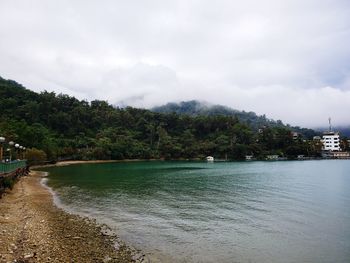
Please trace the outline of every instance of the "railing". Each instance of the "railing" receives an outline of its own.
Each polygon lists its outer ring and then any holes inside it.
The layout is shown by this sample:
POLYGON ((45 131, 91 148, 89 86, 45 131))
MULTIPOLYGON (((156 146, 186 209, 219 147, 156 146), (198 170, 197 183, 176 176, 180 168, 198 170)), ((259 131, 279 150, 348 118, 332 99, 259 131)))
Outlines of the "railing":
POLYGON ((21 160, 17 161, 14 161, 5 163, 1 162, 0 163, 0 174, 10 173, 18 169, 18 168, 22 168, 26 167, 26 160, 21 160))

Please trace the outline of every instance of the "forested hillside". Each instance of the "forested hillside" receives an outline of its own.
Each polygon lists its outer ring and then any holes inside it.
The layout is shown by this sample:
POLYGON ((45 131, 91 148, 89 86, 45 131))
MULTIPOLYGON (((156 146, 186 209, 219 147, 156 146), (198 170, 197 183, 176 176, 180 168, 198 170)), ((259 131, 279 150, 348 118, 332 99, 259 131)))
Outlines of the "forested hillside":
POLYGON ((227 116, 233 116, 237 117, 240 122, 247 124, 255 131, 264 126, 275 127, 280 127, 289 129, 296 132, 300 133, 307 138, 311 139, 313 136, 320 135, 320 132, 317 132, 311 129, 297 127, 293 127, 289 125, 285 125, 280 119, 276 121, 268 118, 264 115, 260 116, 253 112, 249 112, 236 110, 225 106, 219 105, 214 105, 207 103, 201 102, 194 100, 189 101, 183 101, 179 103, 168 103, 162 106, 152 108, 152 111, 162 113, 172 113, 183 114, 193 116, 197 116, 201 115, 208 116, 222 115, 227 116))
POLYGON ((252 154, 257 157, 262 157, 267 154, 274 153, 286 156, 294 156, 298 154, 317 155, 319 149, 312 144, 305 142, 301 138, 293 139, 289 128, 284 126, 276 126, 265 124, 259 132, 247 122, 242 122, 234 115, 198 115, 192 116, 173 113, 158 113, 147 110, 128 107, 123 109, 116 108, 104 101, 82 101, 70 96, 46 91, 39 94, 26 89, 15 81, 7 80, 0 78, 0 135, 30 148, 34 147, 45 151, 49 160, 64 159, 131 159, 140 158, 144 159, 157 158, 176 159, 191 158, 203 158, 208 155, 212 155, 217 158, 242 159, 247 154, 252 154))
MULTIPOLYGON (((331 128, 333 129, 331 130, 339 132, 341 135, 341 137, 345 137, 350 138, 350 126, 335 126, 331 128)), ((317 128, 314 130, 321 132, 328 131, 329 129, 329 127, 320 127, 322 128, 317 128)))

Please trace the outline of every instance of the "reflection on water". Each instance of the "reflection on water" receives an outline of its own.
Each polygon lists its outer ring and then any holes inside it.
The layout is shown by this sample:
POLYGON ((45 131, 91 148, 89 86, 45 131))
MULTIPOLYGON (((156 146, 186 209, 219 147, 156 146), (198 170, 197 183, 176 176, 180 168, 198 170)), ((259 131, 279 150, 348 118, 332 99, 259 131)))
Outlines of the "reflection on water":
POLYGON ((326 161, 280 162, 218 163, 184 162, 153 162, 86 164, 49 168, 49 184, 57 193, 63 205, 77 212, 87 214, 113 226, 124 239, 137 247, 164 257, 181 262, 350 262, 350 161, 341 161, 330 160, 326 161))

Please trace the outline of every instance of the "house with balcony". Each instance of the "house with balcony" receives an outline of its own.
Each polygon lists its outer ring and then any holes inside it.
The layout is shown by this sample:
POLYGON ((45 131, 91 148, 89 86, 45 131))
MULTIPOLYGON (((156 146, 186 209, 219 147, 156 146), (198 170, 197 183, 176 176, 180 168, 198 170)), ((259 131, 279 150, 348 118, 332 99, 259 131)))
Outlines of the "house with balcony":
POLYGON ((328 131, 323 133, 322 140, 323 145, 322 148, 323 151, 332 151, 330 152, 337 151, 337 152, 341 151, 340 144, 340 137, 339 132, 328 131))

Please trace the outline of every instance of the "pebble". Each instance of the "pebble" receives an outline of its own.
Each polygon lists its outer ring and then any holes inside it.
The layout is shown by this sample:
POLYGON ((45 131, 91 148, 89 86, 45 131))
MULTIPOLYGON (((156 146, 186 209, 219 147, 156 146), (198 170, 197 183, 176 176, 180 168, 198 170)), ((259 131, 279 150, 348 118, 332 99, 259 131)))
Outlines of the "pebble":
POLYGON ((24 259, 26 259, 34 257, 34 254, 33 253, 29 253, 24 255, 24 259))
MULTIPOLYGON (((50 262, 121 262, 125 263, 136 262, 131 258, 134 254, 132 248, 126 247, 122 241, 117 245, 118 251, 113 247, 114 243, 114 235, 108 236, 109 230, 97 224, 95 220, 68 214, 52 205, 51 196, 44 191, 36 182, 36 178, 29 176, 26 181, 21 184, 13 191, 14 197, 5 200, 6 207, 1 205, 4 199, 0 200, 0 214, 11 214, 11 217, 1 217, 1 220, 6 220, 6 230, 0 229, 0 251, 1 247, 7 249, 8 253, 5 261, 1 259, 1 251, 0 254, 0 262, 4 262, 10 260, 11 263, 18 262, 33 262, 37 263, 50 262), (23 209, 22 200, 26 200, 26 209, 23 209), (19 251, 21 259, 15 259, 19 251), (21 219, 16 222, 17 218, 21 219)), ((139 254, 136 258, 140 258, 139 254)))
POLYGON ((112 260, 112 258, 108 256, 107 256, 103 259, 103 263, 106 263, 112 260))

